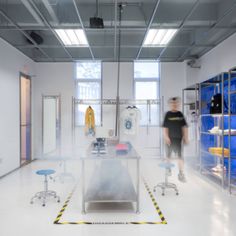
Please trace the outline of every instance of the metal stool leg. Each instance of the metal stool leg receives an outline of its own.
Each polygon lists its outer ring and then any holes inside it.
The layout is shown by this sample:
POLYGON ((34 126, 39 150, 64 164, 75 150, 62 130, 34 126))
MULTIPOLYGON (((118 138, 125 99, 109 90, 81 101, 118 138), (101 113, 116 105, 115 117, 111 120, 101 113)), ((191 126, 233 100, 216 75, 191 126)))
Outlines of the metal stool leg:
POLYGON ((153 190, 155 193, 157 188, 161 188, 162 192, 162 196, 166 195, 165 194, 165 190, 167 189, 171 189, 175 190, 177 196, 178 194, 179 196, 179 192, 176 184, 172 183, 169 183, 168 180, 168 171, 166 167, 165 170, 165 181, 160 183, 153 187, 155 188, 153 190))
POLYGON ((42 200, 42 206, 45 206, 46 204, 46 202, 47 198, 51 197, 51 196, 55 198, 57 198, 57 202, 60 202, 60 198, 56 193, 55 191, 49 190, 48 189, 48 180, 47 175, 44 175, 44 191, 38 192, 32 197, 30 203, 33 204, 35 199, 39 199, 42 200))

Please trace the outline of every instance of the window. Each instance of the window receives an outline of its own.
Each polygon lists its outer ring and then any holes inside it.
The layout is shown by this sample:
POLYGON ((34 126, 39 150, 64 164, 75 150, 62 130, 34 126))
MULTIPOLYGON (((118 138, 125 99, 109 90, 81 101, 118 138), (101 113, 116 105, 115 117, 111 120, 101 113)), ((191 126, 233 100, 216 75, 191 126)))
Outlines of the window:
MULTIPOLYGON (((77 62, 76 65, 76 98, 79 99, 101 99, 101 62, 99 61, 89 61, 85 62, 77 62)), ((78 104, 76 108, 76 125, 80 126, 85 124, 85 112, 88 106, 89 105, 83 104, 85 105, 79 104, 78 104)), ((101 105, 91 105, 95 113, 95 122, 96 126, 102 125, 101 124, 101 105)))
MULTIPOLYGON (((134 64, 134 83, 135 99, 158 99, 160 98, 160 94, 159 89, 160 85, 159 62, 145 61, 135 61, 134 64)), ((159 123, 159 107, 161 106, 155 105, 151 105, 150 108, 150 112, 148 109, 146 105, 137 105, 137 106, 140 110, 142 115, 141 124, 142 125, 158 125, 159 123)))

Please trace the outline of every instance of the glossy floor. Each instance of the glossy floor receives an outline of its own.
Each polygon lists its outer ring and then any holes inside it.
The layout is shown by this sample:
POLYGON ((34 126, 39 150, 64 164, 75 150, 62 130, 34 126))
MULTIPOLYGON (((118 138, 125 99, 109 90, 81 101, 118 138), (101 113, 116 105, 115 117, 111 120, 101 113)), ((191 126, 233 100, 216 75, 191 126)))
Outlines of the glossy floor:
MULTIPOLYGON (((163 197, 160 192, 155 193, 154 195, 159 206, 168 223, 167 225, 118 225, 114 224, 102 225, 57 225, 53 223, 62 207, 76 183, 75 179, 78 179, 78 186, 69 203, 61 219, 62 221, 78 221, 83 220, 97 222, 160 221, 148 194, 142 181, 140 187, 141 192, 140 196, 141 200, 140 204, 141 212, 138 216, 133 213, 111 212, 106 213, 102 212, 94 212, 83 215, 80 212, 81 205, 80 192, 81 192, 80 163, 75 161, 67 164, 67 171, 73 175, 74 179, 68 176, 62 180, 57 174, 54 181, 50 181, 50 188, 55 189, 61 197, 61 203, 51 200, 44 208, 37 201, 32 206, 29 202, 32 195, 43 187, 43 179, 35 174, 36 170, 44 168, 52 168, 56 170, 58 175, 63 169, 60 162, 54 161, 35 161, 5 177, 0 180, 0 236, 6 236, 29 235, 39 236, 44 235, 56 236, 65 235, 94 235, 99 236, 114 235, 133 235, 137 236, 146 235, 219 236, 236 236, 236 230, 235 224, 236 218, 236 196, 227 194, 229 193, 204 178, 190 168, 186 168, 188 182, 184 184, 178 182, 176 167, 169 181, 175 182, 178 186, 181 195, 177 196, 171 190, 163 197)), ((141 175, 146 181, 151 190, 156 183, 162 181, 164 177, 164 173, 159 169, 157 160, 143 160, 141 163, 141 175)))

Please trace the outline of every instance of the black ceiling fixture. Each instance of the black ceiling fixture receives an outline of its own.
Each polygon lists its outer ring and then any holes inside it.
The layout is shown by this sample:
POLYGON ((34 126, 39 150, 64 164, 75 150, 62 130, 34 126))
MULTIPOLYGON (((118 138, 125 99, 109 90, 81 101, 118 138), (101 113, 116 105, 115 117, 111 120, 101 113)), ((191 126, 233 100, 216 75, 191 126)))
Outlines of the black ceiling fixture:
POLYGON ((104 28, 104 26, 103 19, 97 16, 99 15, 98 12, 98 0, 96 0, 96 12, 94 17, 90 17, 90 28, 104 28))
MULTIPOLYGON (((39 34, 34 31, 31 31, 29 34, 30 37, 39 45, 43 43, 43 39, 39 34)), ((26 40, 28 43, 33 45, 33 43, 30 39, 26 38, 26 40)))

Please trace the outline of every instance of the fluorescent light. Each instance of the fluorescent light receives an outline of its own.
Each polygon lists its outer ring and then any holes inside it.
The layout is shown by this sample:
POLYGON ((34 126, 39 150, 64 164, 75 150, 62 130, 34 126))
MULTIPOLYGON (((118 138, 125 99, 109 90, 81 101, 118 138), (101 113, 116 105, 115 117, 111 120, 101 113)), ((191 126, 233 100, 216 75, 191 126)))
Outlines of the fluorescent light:
POLYGON ((144 41, 144 47, 153 46, 164 46, 168 44, 173 37, 177 31, 177 29, 150 29, 148 32, 146 37, 144 41))
POLYGON ((88 46, 88 42, 85 34, 83 29, 56 29, 55 31, 62 41, 65 46, 79 46, 83 47, 84 46, 88 46))
POLYGON ((177 31, 176 29, 170 29, 172 30, 168 30, 163 38, 163 40, 161 42, 162 45, 165 45, 169 43, 169 42, 173 37, 177 31))
POLYGON ((88 42, 85 34, 83 30, 81 29, 77 29, 79 30, 75 30, 75 32, 77 36, 77 37, 79 40, 81 45, 88 45, 88 42))
POLYGON ((156 30, 154 29, 150 29, 146 37, 144 44, 150 45, 150 43, 151 45, 156 35, 156 30))
POLYGON ((71 45, 71 42, 66 33, 65 30, 59 29, 60 30, 55 30, 58 35, 62 41, 64 45, 71 45))
POLYGON ((65 29, 65 33, 66 33, 68 37, 71 42, 72 45, 78 45, 78 40, 76 35, 75 34, 74 30, 70 29, 66 30, 65 29))
POLYGON ((154 45, 161 45, 162 43, 162 41, 166 34, 166 30, 164 29, 158 29, 160 30, 156 30, 156 34, 154 39, 152 43, 154 45))

